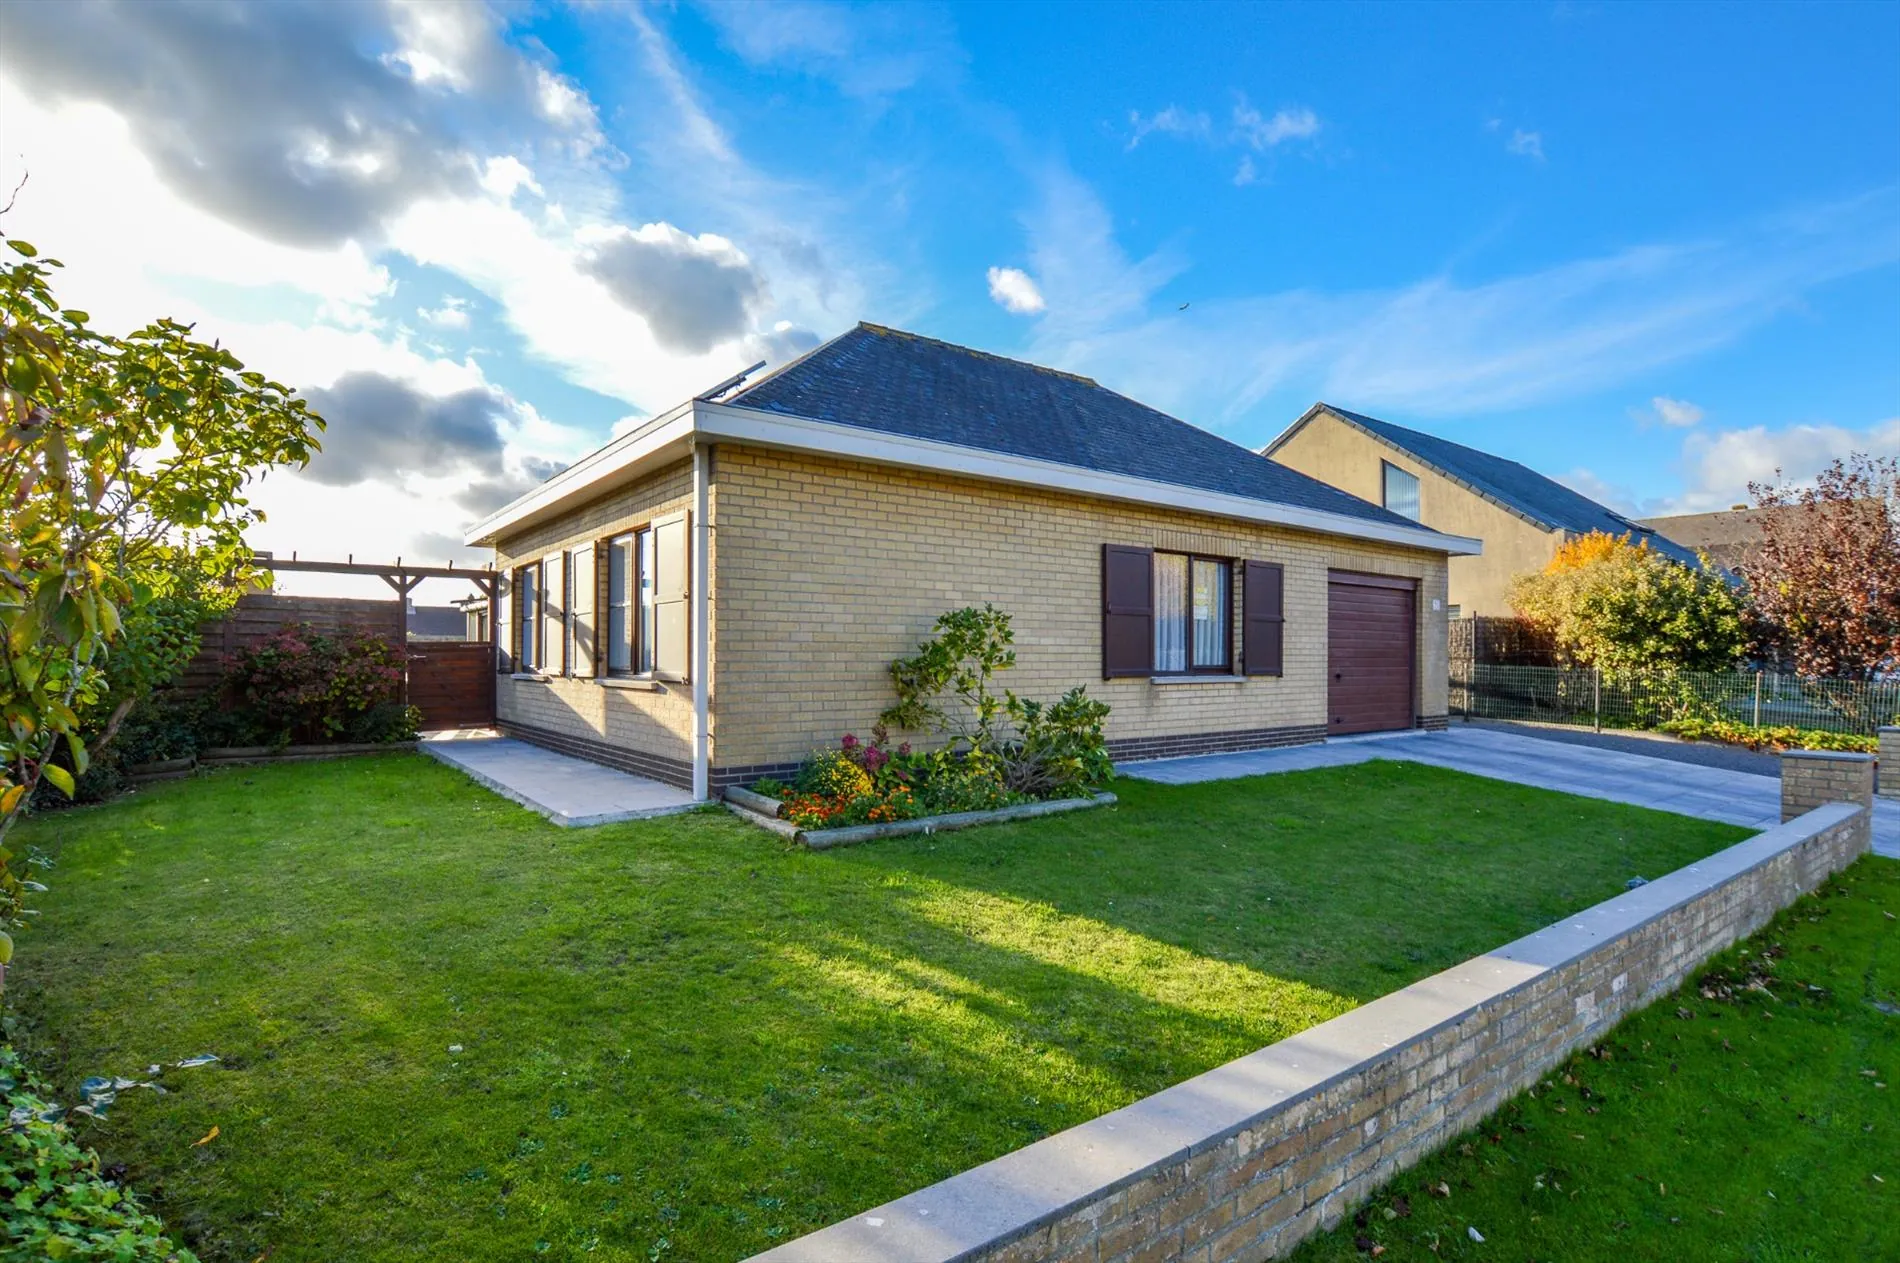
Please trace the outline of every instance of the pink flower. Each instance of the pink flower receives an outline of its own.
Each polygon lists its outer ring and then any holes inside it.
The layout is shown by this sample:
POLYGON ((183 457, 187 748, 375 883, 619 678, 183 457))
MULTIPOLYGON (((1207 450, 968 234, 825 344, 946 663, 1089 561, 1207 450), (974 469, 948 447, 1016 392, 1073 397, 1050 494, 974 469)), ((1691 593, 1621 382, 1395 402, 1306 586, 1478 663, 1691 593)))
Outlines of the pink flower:
POLYGON ((841 743, 842 749, 849 750, 856 748, 859 744, 859 740, 852 734, 848 733, 843 736, 841 743))

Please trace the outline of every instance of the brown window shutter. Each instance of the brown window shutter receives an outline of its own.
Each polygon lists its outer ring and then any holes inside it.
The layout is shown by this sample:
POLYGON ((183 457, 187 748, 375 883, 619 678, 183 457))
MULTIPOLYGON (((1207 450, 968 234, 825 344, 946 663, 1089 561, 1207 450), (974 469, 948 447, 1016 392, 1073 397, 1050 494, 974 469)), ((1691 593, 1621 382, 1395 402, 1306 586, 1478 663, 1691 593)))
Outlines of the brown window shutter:
POLYGON ((682 514, 678 517, 655 522, 652 526, 654 545, 654 674, 661 679, 684 680, 688 677, 690 658, 690 535, 688 515, 682 514))
POLYGON ((576 568, 572 586, 574 595, 572 615, 573 625, 574 660, 570 665, 570 674, 589 678, 595 675, 596 638, 595 567, 596 549, 590 545, 574 549, 569 555, 569 564, 576 568))
POLYGON ((1153 552, 1146 548, 1104 544, 1102 568, 1103 604, 1103 677, 1108 678, 1151 675, 1153 668, 1153 552))
POLYGON ((1276 564, 1248 560, 1244 566, 1242 649, 1244 675, 1283 676, 1284 584, 1283 566, 1276 564))
POLYGON ((511 571, 505 571, 497 575, 491 607, 491 615, 497 648, 497 673, 510 674, 514 669, 515 646, 512 637, 518 620, 512 609, 516 600, 516 588, 511 571))

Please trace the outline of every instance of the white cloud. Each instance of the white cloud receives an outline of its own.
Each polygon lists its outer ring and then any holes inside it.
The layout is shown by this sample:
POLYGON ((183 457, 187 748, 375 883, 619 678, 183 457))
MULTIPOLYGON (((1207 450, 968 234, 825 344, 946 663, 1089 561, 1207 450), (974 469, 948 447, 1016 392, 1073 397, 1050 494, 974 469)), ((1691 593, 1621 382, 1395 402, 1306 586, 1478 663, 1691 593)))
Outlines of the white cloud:
POLYGON ((1900 416, 1857 429, 1828 424, 1799 424, 1772 431, 1764 426, 1686 436, 1681 461, 1684 492, 1669 505, 1672 512, 1693 512, 1720 509, 1748 500, 1747 484, 1782 479, 1805 484, 1832 460, 1858 452, 1887 457, 1900 457, 1900 416))
POLYGON ((467 299, 457 296, 447 296, 438 309, 418 308, 417 315, 424 321, 439 328, 458 330, 465 330, 471 325, 467 299))
POLYGON ((1290 140, 1309 140, 1321 131, 1321 121, 1314 111, 1306 107, 1292 107, 1279 109, 1271 117, 1263 116, 1244 96, 1237 98, 1233 111, 1233 123, 1239 137, 1258 151, 1264 151, 1290 140))
POLYGON ((966 60, 949 19, 929 6, 910 4, 868 4, 849 7, 806 0, 776 0, 771 5, 727 0, 700 0, 699 6, 715 23, 725 44, 754 66, 782 66, 835 83, 842 91, 855 96, 880 97, 907 90, 929 80, 953 80, 966 60))
POLYGON ((1699 406, 1691 402, 1657 395, 1651 399, 1651 415, 1663 425, 1675 428, 1688 428, 1694 426, 1704 419, 1705 411, 1699 406))
POLYGON ((1530 158, 1540 162, 1545 160, 1541 133, 1519 129, 1514 129, 1511 136, 1506 142, 1506 149, 1509 153, 1530 158))
POLYGON ((1131 132, 1126 148, 1131 151, 1150 135, 1161 134, 1189 139, 1208 140, 1212 138, 1212 120, 1206 113, 1186 110, 1177 105, 1171 104, 1145 119, 1139 111, 1131 110, 1129 116, 1131 132))
POLYGON ((1233 178, 1233 184, 1238 187, 1246 187, 1258 182, 1259 176, 1252 155, 1243 154, 1240 160, 1233 178))
POLYGON ((1007 311, 1016 314, 1035 314, 1045 310, 1046 304, 1043 296, 1033 279, 1021 269, 1002 267, 990 267, 987 272, 990 297, 1007 311))
POLYGON ((1633 518, 1645 515, 1636 497, 1626 487, 1608 482, 1587 468, 1579 467, 1552 476, 1556 481, 1617 512, 1633 518))

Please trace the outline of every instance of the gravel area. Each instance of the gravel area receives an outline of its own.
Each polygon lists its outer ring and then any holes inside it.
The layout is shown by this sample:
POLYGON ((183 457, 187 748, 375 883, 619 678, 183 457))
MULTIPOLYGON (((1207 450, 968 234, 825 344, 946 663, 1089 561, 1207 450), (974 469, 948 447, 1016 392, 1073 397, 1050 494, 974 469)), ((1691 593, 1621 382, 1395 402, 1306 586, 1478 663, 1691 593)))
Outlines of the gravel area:
MULTIPOLYGON (((1617 731, 1594 732, 1584 728, 1493 720, 1472 720, 1469 727, 1495 729, 1553 742, 1615 750, 1656 758, 1766 776, 1779 777, 1779 757, 1771 752, 1755 752, 1738 746, 1686 741, 1666 734, 1617 731)), ((1453 720, 1454 727, 1463 724, 1462 720, 1453 720)))

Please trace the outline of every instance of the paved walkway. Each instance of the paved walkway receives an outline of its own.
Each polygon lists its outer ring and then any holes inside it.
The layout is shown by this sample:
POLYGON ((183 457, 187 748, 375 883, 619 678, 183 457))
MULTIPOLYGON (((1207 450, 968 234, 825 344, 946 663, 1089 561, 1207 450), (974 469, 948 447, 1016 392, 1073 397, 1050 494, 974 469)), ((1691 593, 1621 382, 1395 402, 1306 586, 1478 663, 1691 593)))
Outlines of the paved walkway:
POLYGON ((463 772, 482 785, 541 814, 559 826, 597 825, 687 811, 696 805, 688 791, 496 734, 487 729, 436 732, 421 738, 419 750, 463 772))
MULTIPOLYGON (((1459 726, 1442 733, 1417 732, 1330 741, 1315 745, 1124 764, 1117 768, 1124 775, 1165 783, 1178 784, 1351 764, 1380 758, 1413 761, 1518 783, 1761 829, 1779 824, 1779 778, 1666 760, 1642 754, 1550 741, 1492 728, 1459 726)), ((1876 799, 1873 849, 1882 855, 1900 859, 1900 800, 1876 799)))

